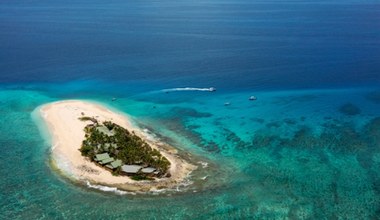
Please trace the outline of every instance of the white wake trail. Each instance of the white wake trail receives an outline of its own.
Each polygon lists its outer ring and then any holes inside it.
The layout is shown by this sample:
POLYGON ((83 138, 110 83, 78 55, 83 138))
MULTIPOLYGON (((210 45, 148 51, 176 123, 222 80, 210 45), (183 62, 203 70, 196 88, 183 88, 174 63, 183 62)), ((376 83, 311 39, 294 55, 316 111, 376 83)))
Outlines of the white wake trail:
POLYGON ((160 90, 163 92, 167 92, 184 91, 201 91, 212 92, 217 90, 213 87, 208 88, 204 88, 188 87, 185 87, 181 88, 173 88, 160 90))

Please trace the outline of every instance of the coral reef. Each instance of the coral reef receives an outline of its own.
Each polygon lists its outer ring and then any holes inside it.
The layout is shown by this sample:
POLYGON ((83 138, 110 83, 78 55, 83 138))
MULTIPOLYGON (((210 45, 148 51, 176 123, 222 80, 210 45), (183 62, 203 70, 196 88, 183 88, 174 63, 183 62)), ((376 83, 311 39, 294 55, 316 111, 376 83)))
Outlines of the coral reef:
POLYGON ((380 91, 375 91, 371 92, 365 95, 366 98, 370 101, 376 104, 380 104, 380 91))
POLYGON ((339 107, 339 112, 343 114, 351 116, 360 114, 361 112, 360 108, 355 105, 351 103, 347 103, 339 107))

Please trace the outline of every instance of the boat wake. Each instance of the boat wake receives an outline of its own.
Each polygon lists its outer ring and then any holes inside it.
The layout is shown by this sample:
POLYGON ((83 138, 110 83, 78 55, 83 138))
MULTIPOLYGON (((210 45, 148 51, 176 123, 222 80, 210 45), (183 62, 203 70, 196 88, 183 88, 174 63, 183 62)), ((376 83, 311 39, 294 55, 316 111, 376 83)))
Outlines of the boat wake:
POLYGON ((160 90, 163 92, 168 92, 185 91, 199 91, 212 92, 217 90, 213 87, 207 88, 202 88, 188 87, 185 87, 181 88, 173 88, 160 90))

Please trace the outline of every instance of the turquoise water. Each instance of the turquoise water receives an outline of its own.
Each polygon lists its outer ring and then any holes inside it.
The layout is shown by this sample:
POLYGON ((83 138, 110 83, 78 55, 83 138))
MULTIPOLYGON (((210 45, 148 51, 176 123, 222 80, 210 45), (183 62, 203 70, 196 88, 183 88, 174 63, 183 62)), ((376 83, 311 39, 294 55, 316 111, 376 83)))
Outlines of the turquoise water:
POLYGON ((0 2, 0 211, 5 219, 380 219, 380 3, 375 0, 314 0, 302 1, 220 0, 178 1, 66 0, 47 1, 14 0, 0 2), (55 100, 80 99, 96 101, 131 115, 137 125, 181 150, 181 154, 191 157, 200 167, 192 176, 192 184, 175 192, 123 195, 113 192, 106 192, 73 182, 63 177, 51 166, 49 138, 34 110, 41 105, 55 100), (161 90, 183 87, 217 88, 216 92, 187 91, 166 93, 161 90), (247 100, 252 95, 258 97, 256 101, 247 100))
MULTIPOLYGON (((304 219, 336 218, 351 219, 370 219, 378 215, 380 170, 380 125, 379 90, 375 88, 364 88, 255 92, 258 100, 248 102, 249 92, 228 93, 216 92, 173 92, 168 94, 158 91, 150 91, 131 98, 127 95, 118 97, 117 101, 111 102, 112 96, 105 95, 95 99, 93 94, 89 95, 84 82, 84 91, 77 91, 76 98, 98 101, 130 114, 138 125, 148 129, 164 140, 189 153, 199 160, 210 163, 206 168, 200 167, 194 184, 189 186, 186 191, 139 195, 120 195, 110 192, 104 192, 73 183, 56 173, 49 163, 50 145, 40 134, 31 112, 41 104, 66 98, 59 92, 39 86, 39 90, 33 89, 4 88, 0 91, 2 116, 0 137, 2 149, 1 160, 5 167, 0 171, 3 178, 1 182, 1 212, 9 218, 113 218, 159 219, 164 218, 192 218, 207 219, 211 218, 304 219), (360 110, 360 114, 350 115, 351 111, 342 111, 341 106, 349 102, 360 110), (206 180, 199 180, 200 175, 207 175, 206 180), (226 101, 232 102, 230 106, 223 106, 226 101)), ((70 84, 61 86, 69 88, 70 84)))

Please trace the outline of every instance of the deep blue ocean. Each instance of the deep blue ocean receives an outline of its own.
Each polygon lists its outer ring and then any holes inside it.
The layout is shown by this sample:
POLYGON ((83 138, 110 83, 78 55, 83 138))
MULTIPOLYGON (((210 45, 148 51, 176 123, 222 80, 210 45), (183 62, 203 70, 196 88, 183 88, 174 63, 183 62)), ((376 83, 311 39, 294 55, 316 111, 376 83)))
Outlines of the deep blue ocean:
POLYGON ((0 2, 0 203, 1 219, 356 219, 380 219, 380 2, 375 0, 331 0, 287 1, 231 0, 169 1, 73 0, 61 1, 5 0, 0 2), (120 195, 114 192, 106 192, 71 182, 57 172, 50 164, 50 145, 47 137, 39 132, 39 122, 33 112, 39 105, 64 99, 79 99, 97 101, 131 115, 136 124, 201 162, 192 179, 194 183, 177 192, 120 195), (174 90, 183 87, 203 88, 216 87, 216 92, 174 90), (252 95, 258 98, 254 101, 247 100, 252 95))

